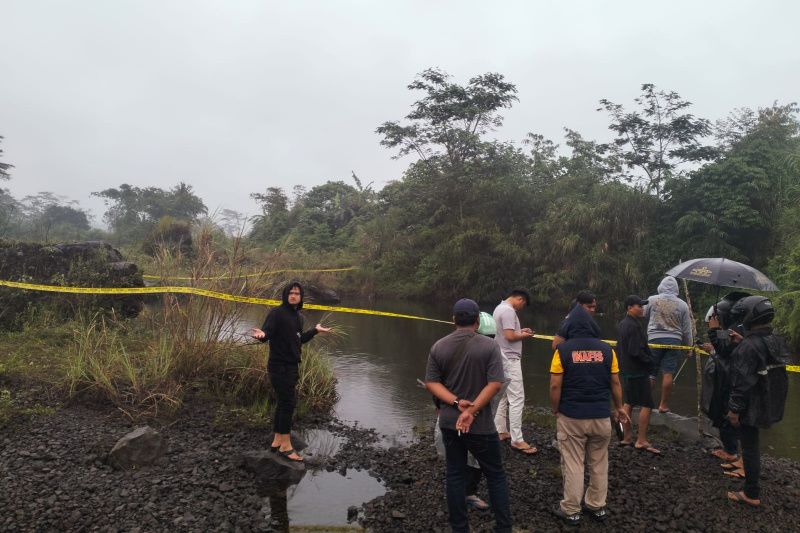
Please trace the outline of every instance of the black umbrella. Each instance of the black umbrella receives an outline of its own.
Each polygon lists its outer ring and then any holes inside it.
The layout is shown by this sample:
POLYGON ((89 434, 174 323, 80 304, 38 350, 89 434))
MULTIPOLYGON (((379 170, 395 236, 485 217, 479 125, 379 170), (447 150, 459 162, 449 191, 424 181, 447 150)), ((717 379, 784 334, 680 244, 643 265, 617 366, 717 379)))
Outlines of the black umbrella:
POLYGON ((770 279, 757 269, 741 263, 724 258, 699 258, 686 261, 669 270, 666 274, 677 278, 695 281, 712 285, 764 291, 779 291, 778 287, 770 279))

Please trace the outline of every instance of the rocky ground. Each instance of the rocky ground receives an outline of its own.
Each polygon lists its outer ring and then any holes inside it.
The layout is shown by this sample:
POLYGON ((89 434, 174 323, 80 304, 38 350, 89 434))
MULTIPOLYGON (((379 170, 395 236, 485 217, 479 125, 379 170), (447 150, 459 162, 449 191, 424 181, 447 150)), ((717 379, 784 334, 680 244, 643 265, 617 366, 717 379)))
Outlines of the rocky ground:
MULTIPOLYGON (((265 496, 254 475, 239 468, 234 458, 240 452, 265 448, 269 437, 267 429, 222 419, 217 405, 197 400, 189 404, 177 420, 152 423, 168 441, 168 452, 156 465, 132 471, 114 470, 104 458, 117 439, 135 427, 116 410, 78 405, 49 409, 45 396, 31 389, 26 396, 37 404, 0 431, 0 531, 271 531, 272 526, 265 511, 265 496)), ((658 458, 627 448, 611 447, 609 507, 613 514, 606 528, 629 531, 771 531, 792 529, 800 518, 800 466, 792 461, 764 458, 764 508, 751 509, 724 500, 725 491, 737 487, 737 483, 723 476, 716 462, 699 445, 676 442, 669 433, 661 431, 655 441, 665 454, 658 458)), ((345 474, 349 468, 367 470, 388 486, 388 493, 365 504, 360 514, 361 525, 371 531, 446 531, 447 520, 444 496, 444 464, 434 453, 430 434, 421 434, 419 442, 405 448, 384 449, 374 432, 329 421, 311 422, 341 437, 343 444, 333 457, 318 459, 320 468, 345 474)), ((505 451, 515 525, 518 531, 557 531, 561 527, 548 512, 560 498, 561 485, 558 452, 550 446, 553 429, 529 424, 525 431, 542 450, 533 458, 505 451)), ((491 529, 491 514, 470 513, 475 531, 491 529)), ((586 520, 578 530, 592 531, 604 528, 586 520)))
MULTIPOLYGON (((611 443, 608 506, 612 514, 605 525, 597 524, 585 516, 577 531, 786 531, 796 528, 800 514, 800 465, 789 460, 762 457, 762 508, 756 509, 725 500, 726 491, 739 489, 742 483, 722 475, 718 460, 710 456, 701 443, 677 442, 675 434, 656 427, 651 440, 664 452, 661 458, 611 443)), ((446 531, 446 504, 444 496, 444 464, 432 452, 432 436, 425 436, 417 443, 407 448, 378 453, 372 471, 385 480, 389 489, 387 494, 366 504, 364 525, 377 531, 446 531)), ((558 451, 550 445, 554 437, 554 430, 528 423, 523 432, 541 449, 537 456, 527 457, 503 447, 511 497, 511 505, 515 531, 557 531, 565 529, 549 512, 561 498, 561 482, 558 451)), ((472 531, 492 531, 491 514, 470 511, 472 531)), ((480 495, 486 499, 485 485, 482 481, 480 495)))

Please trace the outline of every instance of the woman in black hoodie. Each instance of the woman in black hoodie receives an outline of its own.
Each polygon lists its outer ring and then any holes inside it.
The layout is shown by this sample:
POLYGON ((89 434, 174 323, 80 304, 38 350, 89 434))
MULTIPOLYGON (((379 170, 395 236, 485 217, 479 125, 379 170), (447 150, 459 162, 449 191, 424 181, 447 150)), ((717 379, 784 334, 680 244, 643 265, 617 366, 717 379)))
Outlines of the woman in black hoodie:
POLYGON ((273 422, 274 434, 271 450, 292 461, 303 461, 302 457, 296 453, 292 446, 290 436, 293 412, 296 404, 296 386, 299 376, 299 367, 301 352, 301 345, 309 341, 318 333, 326 333, 332 331, 319 324, 303 333, 303 318, 300 312, 303 306, 303 286, 298 282, 291 282, 284 289, 282 295, 282 304, 269 312, 261 329, 253 328, 250 335, 262 342, 269 342, 268 373, 277 397, 277 403, 273 422))

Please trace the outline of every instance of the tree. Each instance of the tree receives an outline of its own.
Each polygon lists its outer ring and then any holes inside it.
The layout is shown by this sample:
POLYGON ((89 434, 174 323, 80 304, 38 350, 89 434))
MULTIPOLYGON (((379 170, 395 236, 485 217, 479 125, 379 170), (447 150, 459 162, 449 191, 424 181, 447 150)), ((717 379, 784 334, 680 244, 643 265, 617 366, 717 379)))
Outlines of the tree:
MULTIPOLYGON (((787 209, 800 204, 800 173, 787 156, 800 150, 800 124, 797 119, 798 108, 795 104, 775 105, 759 110, 753 123, 748 119, 744 128, 737 127, 734 134, 726 134, 726 143, 729 147, 718 160, 693 172, 688 180, 673 183, 670 187, 670 211, 676 214, 673 224, 677 241, 674 246, 681 249, 690 256, 724 256, 761 267, 765 266, 781 240, 793 231, 789 224, 779 231, 779 223, 787 209)), ((748 117, 752 114, 747 112, 742 115, 748 117)))
POLYGON ((682 99, 678 93, 658 90, 653 84, 642 84, 642 94, 634 100, 640 110, 628 111, 620 104, 616 104, 606 99, 600 100, 601 107, 597 111, 606 111, 612 119, 609 127, 617 136, 608 147, 630 172, 621 172, 620 177, 636 183, 642 182, 644 190, 661 197, 667 180, 683 173, 682 165, 691 162, 700 162, 713 159, 716 154, 715 148, 701 144, 703 139, 712 133, 710 122, 706 119, 696 117, 686 111, 692 103, 682 99))
POLYGON ((196 221, 199 215, 207 213, 207 209, 204 203, 193 191, 191 186, 181 182, 168 191, 155 187, 139 188, 124 183, 118 188, 111 188, 98 192, 93 192, 92 195, 103 198, 107 208, 104 218, 112 230, 121 241, 126 242, 140 241, 151 232, 160 219, 167 217, 190 224, 196 221))
POLYGON ((408 90, 421 91, 427 94, 412 106, 412 110, 406 117, 409 125, 402 125, 397 122, 385 122, 375 131, 383 136, 381 145, 391 148, 399 148, 399 157, 414 153, 427 162, 432 156, 443 154, 451 167, 458 168, 471 157, 475 155, 482 135, 502 125, 502 118, 497 111, 510 107, 517 99, 515 85, 506 82, 501 74, 489 73, 471 78, 466 86, 450 83, 450 75, 440 70, 432 68, 424 71, 408 86, 408 90))
MULTIPOLYGON (((6 180, 10 179, 9 170, 14 166, 7 163, 0 162, 0 180, 6 180)), ((4 151, 0 148, 0 155, 1 157, 4 151)), ((2 142, 3 136, 0 136, 0 142, 2 142)))
POLYGON ((35 195, 26 196, 20 204, 20 210, 23 217, 20 236, 31 239, 47 242, 52 238, 76 240, 90 230, 89 215, 77 206, 77 202, 67 200, 63 197, 50 192, 41 192, 35 195))
POLYGON ((286 235, 289 228, 288 224, 289 212, 289 200, 281 187, 268 187, 264 193, 251 193, 250 197, 261 205, 262 214, 254 217, 253 226, 250 233, 250 238, 256 241, 274 244, 286 235))
POLYGON ((225 234, 229 236, 238 236, 242 234, 247 222, 247 217, 243 214, 237 211, 230 209, 222 209, 219 213, 219 220, 218 224, 225 234))

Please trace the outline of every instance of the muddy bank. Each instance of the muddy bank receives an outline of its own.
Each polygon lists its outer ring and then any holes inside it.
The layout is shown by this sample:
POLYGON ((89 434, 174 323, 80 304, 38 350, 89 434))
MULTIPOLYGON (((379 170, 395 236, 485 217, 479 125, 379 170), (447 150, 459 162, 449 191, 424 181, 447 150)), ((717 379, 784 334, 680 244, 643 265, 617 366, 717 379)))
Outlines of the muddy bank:
MULTIPOLYGON (((606 526, 593 523, 586 515, 578 531, 616 530, 621 531, 772 531, 785 530, 800 519, 800 465, 787 459, 762 458, 762 509, 753 509, 725 500, 726 491, 740 489, 741 483, 724 476, 717 460, 710 456, 700 443, 679 441, 673 433, 658 427, 651 439, 664 453, 661 457, 614 445, 610 449, 609 497, 608 506, 612 514, 606 526)), ((375 450, 372 472, 384 480, 389 488, 387 494, 366 504, 363 525, 376 531, 448 531, 444 487, 444 464, 433 452, 432 434, 425 433, 418 443, 403 449, 375 450)), ((549 512, 561 498, 561 482, 558 452, 550 444, 554 437, 554 429, 537 427, 529 423, 524 429, 526 437, 540 448, 540 453, 530 459, 504 446, 504 459, 509 480, 512 512, 516 529, 527 531, 560 531, 562 527, 549 512)), ((489 513, 470 512, 472 529, 476 531, 491 530, 492 522, 489 513)), ((481 482, 480 495, 486 499, 485 482, 481 482)))

